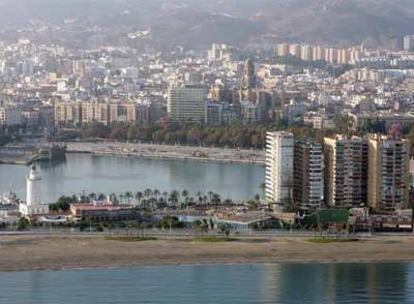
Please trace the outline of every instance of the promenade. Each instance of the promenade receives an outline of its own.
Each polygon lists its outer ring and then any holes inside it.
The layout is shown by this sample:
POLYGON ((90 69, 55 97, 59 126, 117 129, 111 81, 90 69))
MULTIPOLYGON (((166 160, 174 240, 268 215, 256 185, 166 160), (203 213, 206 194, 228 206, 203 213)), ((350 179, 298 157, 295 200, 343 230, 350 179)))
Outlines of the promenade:
POLYGON ((250 150, 232 149, 188 146, 174 145, 166 145, 135 143, 120 143, 116 142, 104 143, 69 142, 68 142, 66 144, 68 153, 91 153, 99 155, 112 155, 129 156, 142 157, 152 159, 157 159, 161 158, 170 159, 188 160, 209 161, 228 162, 247 163, 251 163, 264 165, 265 161, 265 152, 262 150, 250 150))

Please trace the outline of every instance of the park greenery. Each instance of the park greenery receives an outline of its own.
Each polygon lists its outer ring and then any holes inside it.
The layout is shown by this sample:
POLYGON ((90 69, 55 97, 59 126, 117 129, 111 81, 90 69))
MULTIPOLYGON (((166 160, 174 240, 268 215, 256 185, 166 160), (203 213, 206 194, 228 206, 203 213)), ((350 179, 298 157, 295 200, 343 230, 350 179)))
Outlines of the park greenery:
POLYGON ((197 243, 198 242, 214 243, 227 242, 231 242, 239 240, 235 238, 226 237, 222 236, 200 236, 199 237, 195 237, 192 241, 197 243))
POLYGON ((307 242, 319 244, 323 244, 338 243, 343 243, 356 242, 360 240, 356 238, 334 238, 330 237, 326 238, 322 237, 320 238, 315 238, 307 239, 307 242))
MULTIPOLYGON (((235 123, 231 125, 215 126, 204 126, 197 124, 186 124, 162 123, 150 125, 136 125, 125 123, 115 123, 108 126, 95 122, 85 125, 78 131, 66 134, 68 136, 85 140, 105 140, 138 142, 175 145, 175 144, 195 146, 217 147, 255 149, 264 149, 265 145, 267 131, 278 131, 285 130, 293 133, 296 139, 314 139, 316 142, 323 143, 323 138, 337 134, 342 134, 362 136, 368 133, 377 133, 388 134, 396 132, 396 125, 386 129, 384 121, 372 121, 368 120, 361 125, 356 131, 353 127, 353 121, 348 115, 337 114, 334 119, 336 129, 315 129, 303 124, 300 120, 293 124, 288 125, 284 120, 245 125, 239 123, 235 123)), ((401 135, 406 137, 414 143, 414 126, 411 127, 407 126, 398 130, 401 135)))
MULTIPOLYGON (((176 190, 169 191, 164 191, 148 188, 144 190, 135 192, 129 191, 119 194, 113 193, 106 195, 102 193, 91 193, 78 196, 62 196, 54 203, 49 205, 50 210, 57 213, 61 212, 65 212, 69 210, 71 204, 80 203, 90 203, 94 201, 104 201, 109 200, 114 205, 122 205, 124 204, 133 205, 143 210, 153 211, 153 210, 168 207, 175 209, 181 209, 194 206, 203 206, 207 208, 219 205, 233 205, 234 201, 228 198, 224 198, 219 194, 212 191, 199 191, 192 193, 188 190, 184 189, 180 191, 176 190)), ((257 193, 253 199, 247 202, 253 211, 257 208, 262 197, 257 193)), ((264 186, 263 184, 257 189, 263 191, 264 186)))
POLYGON ((130 242, 151 241, 154 241, 158 239, 154 237, 132 236, 121 236, 117 235, 119 236, 105 236, 105 240, 113 241, 130 242))

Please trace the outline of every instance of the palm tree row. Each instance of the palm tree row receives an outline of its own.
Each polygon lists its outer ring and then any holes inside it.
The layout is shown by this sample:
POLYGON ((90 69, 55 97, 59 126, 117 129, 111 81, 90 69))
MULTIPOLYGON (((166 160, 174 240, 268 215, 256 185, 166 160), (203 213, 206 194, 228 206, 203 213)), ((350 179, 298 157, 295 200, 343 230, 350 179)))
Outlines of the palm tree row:
MULTIPOLYGON (((129 191, 119 194, 111 193, 108 198, 114 204, 132 204, 141 207, 148 207, 152 209, 155 207, 165 207, 169 206, 179 208, 183 208, 191 206, 205 206, 207 207, 221 204, 225 204, 229 205, 234 203, 232 200, 228 198, 223 200, 220 195, 212 191, 209 191, 205 193, 201 191, 196 192, 194 197, 188 190, 185 189, 180 192, 176 190, 173 190, 169 192, 165 191, 161 192, 160 190, 147 188, 143 191, 139 191, 135 193, 129 191)), ((85 201, 92 200, 105 200, 106 196, 103 194, 90 193, 89 195, 83 197, 85 201)))

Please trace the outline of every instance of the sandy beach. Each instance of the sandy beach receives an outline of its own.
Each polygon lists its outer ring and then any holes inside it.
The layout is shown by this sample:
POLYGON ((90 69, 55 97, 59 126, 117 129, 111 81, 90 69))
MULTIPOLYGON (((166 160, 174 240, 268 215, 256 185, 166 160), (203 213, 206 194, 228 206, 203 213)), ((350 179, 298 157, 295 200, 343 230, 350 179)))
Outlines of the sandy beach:
POLYGON ((115 240, 107 240, 102 236, 68 236, 23 235, 21 236, 2 236, 0 240, 0 271, 12 271, 49 269, 54 270, 65 269, 107 267, 126 267, 144 265, 210 264, 223 263, 248 263, 319 262, 323 263, 340 262, 397 262, 414 260, 414 236, 398 236, 374 237, 356 242, 344 243, 316 244, 309 242, 306 238, 296 237, 270 238, 266 237, 244 238, 239 238, 235 241, 215 243, 197 242, 190 238, 165 238, 148 241, 126 242, 115 240))

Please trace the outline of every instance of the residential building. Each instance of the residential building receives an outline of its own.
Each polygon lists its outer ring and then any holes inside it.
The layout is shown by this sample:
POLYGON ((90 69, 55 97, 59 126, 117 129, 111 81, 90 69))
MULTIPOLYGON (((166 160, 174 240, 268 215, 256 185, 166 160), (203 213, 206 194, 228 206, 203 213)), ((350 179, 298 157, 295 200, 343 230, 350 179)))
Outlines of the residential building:
POLYGON ((265 184, 266 196, 266 200, 271 203, 275 203, 279 205, 281 209, 288 209, 292 207, 293 173, 294 147, 294 137, 292 133, 281 131, 283 132, 268 132, 266 139, 266 179, 265 184))
POLYGON ((334 207, 357 207, 362 205, 366 205, 367 201, 368 155, 368 144, 367 140, 357 137, 349 138, 339 135, 335 138, 325 138, 324 143, 325 171, 325 200, 328 205, 334 207))
POLYGON ((276 50, 277 56, 281 57, 285 57, 289 55, 289 45, 286 43, 282 43, 277 45, 277 49, 276 50))
POLYGON ((403 209, 408 207, 409 199, 409 189, 410 175, 409 162, 410 150, 408 140, 393 139, 386 136, 376 135, 369 136, 368 164, 368 205, 376 210, 385 211, 393 211, 397 209, 403 209))
POLYGON ((21 108, 13 106, 0 106, 0 126, 10 126, 21 125, 22 123, 22 112, 21 108))
POLYGON ((324 158, 321 144, 310 141, 299 141, 295 143, 294 150, 294 177, 293 198, 295 206, 299 209, 311 212, 321 207, 324 200, 324 158))

